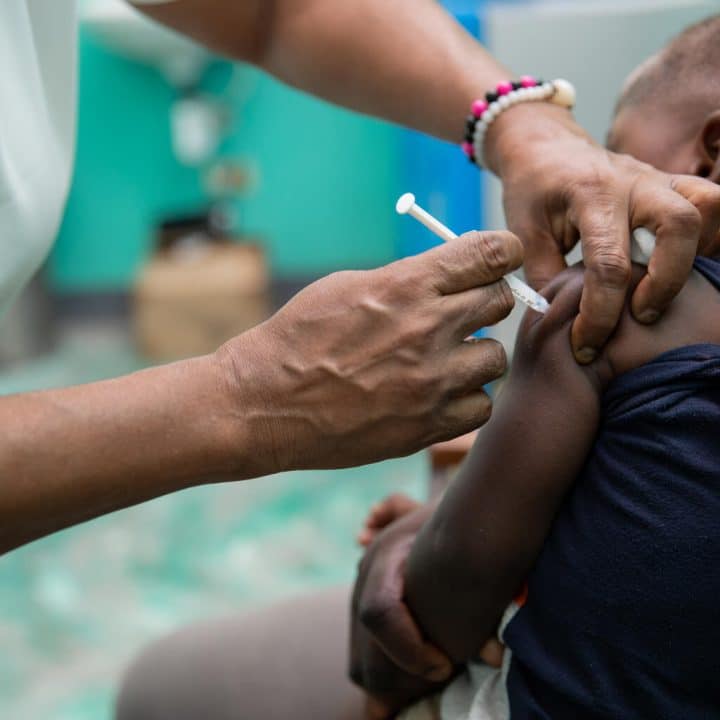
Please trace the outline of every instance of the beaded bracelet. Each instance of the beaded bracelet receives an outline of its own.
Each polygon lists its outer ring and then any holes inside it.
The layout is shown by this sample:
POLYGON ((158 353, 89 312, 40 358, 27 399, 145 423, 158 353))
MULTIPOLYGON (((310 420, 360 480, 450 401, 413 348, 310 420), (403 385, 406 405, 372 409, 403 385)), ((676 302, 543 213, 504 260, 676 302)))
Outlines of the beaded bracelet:
POLYGON ((494 92, 486 93, 485 98, 476 100, 472 103, 471 112, 467 119, 465 139, 461 147, 470 161, 482 168, 484 140, 488 129, 499 115, 513 105, 525 102, 547 101, 569 109, 574 106, 576 97, 575 87, 566 80, 558 79, 551 82, 545 82, 530 76, 522 76, 518 82, 505 81, 498 83, 494 92))

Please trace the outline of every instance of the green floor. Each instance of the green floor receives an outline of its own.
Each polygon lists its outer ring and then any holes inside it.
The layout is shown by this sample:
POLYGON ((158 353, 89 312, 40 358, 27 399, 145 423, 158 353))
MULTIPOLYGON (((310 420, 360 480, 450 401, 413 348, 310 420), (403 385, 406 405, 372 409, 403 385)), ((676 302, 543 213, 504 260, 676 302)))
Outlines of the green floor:
MULTIPOLYGON (((4 720, 93 720, 111 717, 113 691, 125 662, 148 640, 191 620, 267 602, 288 594, 351 579, 358 554, 353 537, 369 504, 389 491, 401 489, 419 497, 423 492, 427 470, 423 455, 351 471, 291 473, 249 483, 200 488, 129 510, 63 533, 0 558, 0 716, 4 720)), ((53 356, 0 376, 0 394, 86 381, 133 370, 141 365, 125 342, 89 333, 66 342, 53 356)))

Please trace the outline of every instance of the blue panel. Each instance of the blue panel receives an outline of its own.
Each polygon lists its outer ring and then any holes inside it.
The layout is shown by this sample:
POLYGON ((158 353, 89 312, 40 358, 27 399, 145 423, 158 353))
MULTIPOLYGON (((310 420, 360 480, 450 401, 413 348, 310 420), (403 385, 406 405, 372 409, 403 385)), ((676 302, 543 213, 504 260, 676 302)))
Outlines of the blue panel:
MULTIPOLYGON (((459 148, 464 121, 458 118, 458 145, 443 142, 413 131, 402 131, 400 140, 402 192, 411 192, 415 194, 420 204, 458 233, 481 228, 483 223, 481 198, 482 174, 469 163, 459 148)), ((414 255, 440 242, 432 234, 417 223, 407 220, 400 223, 398 237, 398 256, 414 255)), ((481 16, 484 3, 478 0, 445 0, 444 4, 467 30, 482 42, 484 38, 481 16)))

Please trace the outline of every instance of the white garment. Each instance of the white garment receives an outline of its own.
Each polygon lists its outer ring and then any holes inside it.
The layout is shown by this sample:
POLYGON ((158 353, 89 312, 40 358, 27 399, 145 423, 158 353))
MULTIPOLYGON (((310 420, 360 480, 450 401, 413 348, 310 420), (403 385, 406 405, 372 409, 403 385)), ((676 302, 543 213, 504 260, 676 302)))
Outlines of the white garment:
MULTIPOLYGON (((75 146, 75 132, 77 93, 77 15, 76 0, 0 0, 0 315, 10 303, 45 258, 58 230, 70 184, 75 146)), ((149 0, 135 0, 138 5, 149 0)))
POLYGON ((75 132, 77 37, 75 0, 0 0, 0 314, 4 310, 45 258, 59 225, 70 182, 75 132))
MULTIPOLYGON (((502 667, 497 669, 481 663, 471 663, 437 696, 420 702, 404 711, 398 716, 398 720, 510 720, 510 707, 507 689, 507 679, 512 659, 511 651, 506 647, 504 654, 502 667)), ((521 607, 516 602, 512 602, 505 611, 498 630, 498 636, 504 643, 504 632, 521 607)))

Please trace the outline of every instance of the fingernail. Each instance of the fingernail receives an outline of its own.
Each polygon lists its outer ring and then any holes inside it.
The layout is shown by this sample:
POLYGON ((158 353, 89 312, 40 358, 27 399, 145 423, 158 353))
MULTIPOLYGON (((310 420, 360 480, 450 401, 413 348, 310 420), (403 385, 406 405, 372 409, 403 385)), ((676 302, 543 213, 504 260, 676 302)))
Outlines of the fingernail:
POLYGON ((575 351, 575 357, 577 361, 581 364, 586 365, 591 363, 597 358, 598 354, 597 350, 593 348, 589 347, 584 347, 575 351))
POLYGON ((660 313, 653 309, 647 309, 638 315, 637 318, 638 321, 644 324, 652 324, 656 322, 660 317, 660 313))

